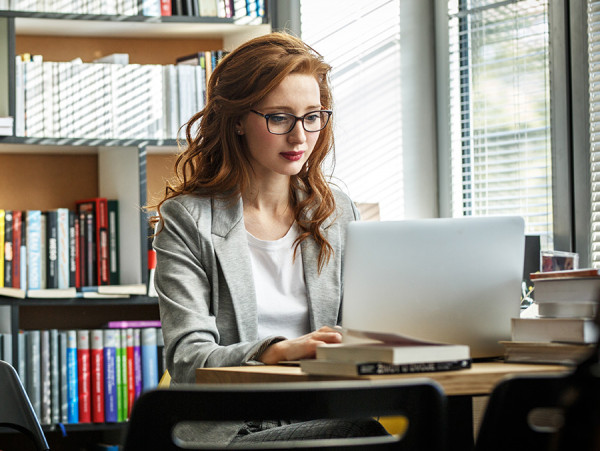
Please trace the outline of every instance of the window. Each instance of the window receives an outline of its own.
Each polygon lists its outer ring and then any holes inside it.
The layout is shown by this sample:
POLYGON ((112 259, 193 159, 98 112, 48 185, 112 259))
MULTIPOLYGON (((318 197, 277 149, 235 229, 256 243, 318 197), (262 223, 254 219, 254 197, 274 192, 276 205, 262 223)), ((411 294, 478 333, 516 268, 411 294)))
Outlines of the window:
POLYGON ((303 40, 316 49, 333 68, 331 78, 334 95, 334 120, 336 143, 335 177, 333 181, 346 188, 353 200, 359 203, 378 204, 380 218, 384 220, 399 219, 404 216, 403 191, 403 158, 401 147, 402 129, 401 125, 400 52, 400 0, 301 0, 301 33, 303 40))
POLYGON ((550 114, 548 1, 532 0, 499 1, 495 0, 452 0, 448 2, 449 64, 449 92, 452 189, 452 216, 520 215, 526 219, 526 233, 541 235, 543 248, 552 248, 552 175, 550 114))
POLYGON ((589 106, 591 174, 591 262, 594 267, 600 268, 600 0, 589 0, 587 11, 589 86, 589 106))

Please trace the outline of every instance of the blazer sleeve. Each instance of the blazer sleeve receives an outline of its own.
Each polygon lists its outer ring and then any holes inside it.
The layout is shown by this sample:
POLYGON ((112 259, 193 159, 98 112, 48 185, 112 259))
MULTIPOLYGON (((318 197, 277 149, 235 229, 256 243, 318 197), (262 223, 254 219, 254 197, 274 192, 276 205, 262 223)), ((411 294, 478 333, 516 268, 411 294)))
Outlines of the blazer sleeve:
MULTIPOLYGON (((202 216, 198 211, 190 212, 187 205, 177 199, 173 199, 164 203, 161 208, 162 221, 159 225, 160 231, 154 240, 153 245, 157 254, 157 264, 155 274, 155 286, 158 294, 162 328, 164 337, 167 367, 174 383, 195 383, 195 368, 206 367, 235 366, 257 363, 253 360, 271 343, 284 338, 278 337, 252 342, 220 344, 223 331, 218 331, 213 294, 213 281, 218 269, 210 237, 211 214, 209 209, 202 216)), ((230 327, 235 328, 233 320, 230 327)), ((228 335, 232 335, 232 331, 228 331, 228 335)))

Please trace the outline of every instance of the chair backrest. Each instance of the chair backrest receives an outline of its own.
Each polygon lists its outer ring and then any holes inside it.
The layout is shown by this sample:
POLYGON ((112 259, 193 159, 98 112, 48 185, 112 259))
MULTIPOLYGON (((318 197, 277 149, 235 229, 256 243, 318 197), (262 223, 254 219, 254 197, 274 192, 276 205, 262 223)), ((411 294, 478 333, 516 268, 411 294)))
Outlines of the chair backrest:
POLYGON ((16 371, 9 363, 0 360, 0 427, 7 427, 21 432, 30 437, 37 449, 45 451, 50 449, 47 442, 43 431, 27 394, 16 371))
POLYGON ((540 375, 536 376, 517 376, 508 378, 500 382, 494 389, 490 397, 477 437, 475 449, 479 451, 509 450, 514 451, 523 450, 532 451, 549 449, 561 427, 564 413, 561 396, 568 384, 568 377, 561 375, 540 375))
MULTIPOLYGON (((189 449, 180 447, 173 435, 174 427, 181 422, 200 421, 226 421, 280 419, 308 420, 329 418, 338 419, 401 415, 408 419, 408 428, 401 437, 384 437, 295 441, 292 446, 296 449, 336 449, 349 446, 353 449, 408 449, 441 450, 445 445, 445 420, 446 398, 438 384, 428 379, 406 379, 393 381, 354 381, 298 382, 267 384, 210 384, 179 386, 166 390, 156 389, 143 393, 133 406, 125 443, 125 450, 146 449, 176 450, 189 449)), ((290 442, 277 442, 268 449, 290 449, 290 442)), ((222 449, 208 443, 203 449, 222 449)))

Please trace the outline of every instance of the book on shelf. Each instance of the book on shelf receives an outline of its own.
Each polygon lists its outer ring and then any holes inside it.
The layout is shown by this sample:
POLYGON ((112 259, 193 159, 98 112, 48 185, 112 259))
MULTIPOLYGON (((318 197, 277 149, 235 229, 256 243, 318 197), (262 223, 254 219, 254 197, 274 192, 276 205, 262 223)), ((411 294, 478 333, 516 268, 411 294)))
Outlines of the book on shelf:
POLYGON ((77 357, 78 379, 79 413, 79 423, 92 423, 92 406, 91 383, 90 341, 89 330, 77 330, 77 357))
POLYGON ((133 329, 129 328, 125 329, 126 333, 126 346, 127 376, 127 417, 129 418, 133 404, 135 400, 135 373, 134 350, 134 338, 133 329))
POLYGON ((595 345, 591 344, 564 343, 552 342, 532 342, 510 341, 501 341, 504 348, 504 360, 509 363, 529 363, 552 364, 558 364, 575 366, 589 356, 595 350, 595 345))
POLYGON ((3 288, 12 288, 13 272, 12 266, 13 260, 13 210, 5 210, 4 247, 4 279, 3 288))
POLYGON ((4 287, 4 257, 5 235, 5 210, 0 208, 0 288, 4 287))
POLYGON ((42 261, 42 243, 44 239, 45 233, 42 233, 42 212, 39 210, 27 210, 26 217, 27 228, 26 232, 27 242, 27 249, 26 256, 28 267, 27 280, 28 278, 27 286, 29 290, 37 290, 43 288, 43 267, 47 263, 42 261))
POLYGON ((13 366, 16 366, 13 357, 13 337, 11 333, 3 333, 2 336, 2 360, 3 360, 9 363, 13 366))
POLYGON ((118 410, 118 421, 123 421, 127 420, 128 403, 127 384, 128 383, 127 376, 127 334, 126 329, 119 329, 119 337, 117 343, 117 388, 118 410))
POLYGON ((99 295, 113 295, 117 297, 124 295, 147 295, 147 288, 146 284, 141 284, 134 284, 112 285, 91 286, 81 287, 79 291, 84 294, 91 293, 95 293, 99 295))
POLYGON ((140 395, 142 391, 143 385, 142 386, 143 368, 141 350, 141 329, 137 328, 132 328, 133 336, 133 343, 134 341, 133 350, 134 372, 134 399, 137 399, 140 395))
POLYGON ((119 202, 115 199, 107 199, 108 223, 108 235, 109 257, 109 277, 110 285, 120 285, 120 267, 119 244, 119 202))
POLYGON ((512 330, 511 337, 512 341, 529 342, 559 342, 582 343, 595 343, 598 339, 598 329, 593 319, 589 318, 562 318, 511 318, 511 325, 512 330))
POLYGON ((117 364, 116 360, 117 344, 117 338, 119 331, 107 329, 103 331, 104 351, 104 384, 105 406, 105 422, 110 423, 118 422, 117 401, 117 364))
POLYGON ((59 331, 56 329, 49 330, 50 346, 50 375, 51 413, 51 423, 56 424, 61 423, 60 406, 60 381, 61 377, 60 366, 59 335, 59 331))
POLYGON ((69 417, 68 413, 69 405, 68 371, 67 347, 67 330, 58 331, 58 344, 59 348, 58 353, 60 377, 59 378, 59 393, 60 403, 59 414, 60 422, 65 424, 69 423, 69 417))
POLYGON ((158 362, 157 339, 157 334, 162 332, 154 328, 145 328, 141 330, 141 349, 143 373, 142 380, 143 390, 147 390, 158 386, 158 362))
POLYGON ((66 355, 67 361, 67 377, 68 423, 79 423, 79 377, 77 347, 77 330, 67 330, 67 351, 66 355))
POLYGON ((103 330, 99 329, 95 329, 90 331, 91 382, 92 408, 92 422, 97 423, 101 423, 105 422, 105 408, 104 399, 105 395, 104 386, 104 350, 103 330))
POLYGON ((111 329, 144 328, 160 328, 161 324, 160 320, 123 320, 121 321, 109 321, 106 325, 107 328, 111 329))
POLYGON ((25 387, 33 408, 38 418, 41 419, 41 361, 40 357, 41 353, 41 335, 39 330, 29 330, 25 332, 25 345, 26 379, 25 387))
POLYGON ((393 364, 381 362, 357 362, 319 359, 306 359, 300 361, 300 368, 304 373, 318 375, 347 376, 381 375, 390 374, 403 374, 427 372, 452 371, 470 368, 471 364, 471 359, 465 359, 450 361, 440 361, 424 363, 393 364))
POLYGON ((14 288, 24 288, 21 285, 21 251, 22 229, 22 217, 23 219, 22 211, 13 209, 12 214, 12 286, 14 288))
POLYGON ((444 362, 466 360, 470 360, 470 348, 466 345, 432 342, 395 334, 348 330, 344 329, 344 342, 337 344, 324 344, 316 347, 316 359, 341 361, 358 363, 369 362, 379 362, 398 365, 405 364, 422 364, 436 362, 444 362), (353 340, 365 340, 356 342, 353 340))
POLYGON ((52 415, 51 398, 51 372, 50 363, 51 359, 50 352, 50 334, 49 330, 40 330, 40 363, 41 411, 40 422, 43 424, 51 424, 52 415))
POLYGON ((46 280, 46 287, 51 289, 58 288, 58 212, 55 210, 51 210, 46 213, 47 217, 46 222, 47 255, 46 256, 46 269, 47 273, 46 280))

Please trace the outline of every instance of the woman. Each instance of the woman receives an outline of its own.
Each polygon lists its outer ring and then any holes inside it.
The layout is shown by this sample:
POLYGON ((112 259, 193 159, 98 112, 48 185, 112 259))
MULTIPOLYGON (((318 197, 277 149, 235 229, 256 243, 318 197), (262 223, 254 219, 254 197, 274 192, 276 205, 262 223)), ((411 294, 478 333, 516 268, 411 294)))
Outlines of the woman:
MULTIPOLYGON (((279 32, 250 40, 226 56, 216 67, 208 83, 206 107, 192 118, 186 126, 187 149, 179 156, 175 167, 180 177, 179 184, 167 186, 165 198, 159 205, 159 225, 154 244, 157 254, 155 283, 159 298, 167 364, 173 383, 194 383, 196 368, 264 364, 314 357, 317 344, 341 342, 340 332, 333 328, 339 322, 342 291, 341 267, 346 223, 358 219, 358 211, 347 196, 330 188, 320 167, 333 148, 333 135, 330 121, 332 102, 328 76, 330 68, 317 53, 297 38, 279 32)), ((218 440, 230 441, 266 427, 258 425, 213 428, 218 440)))

